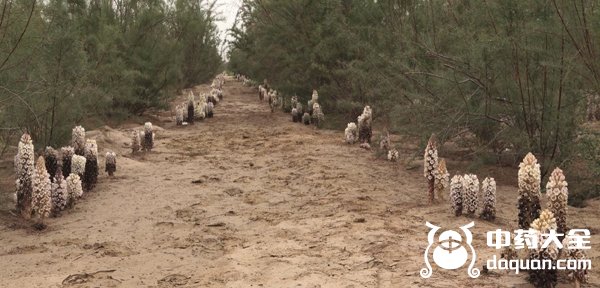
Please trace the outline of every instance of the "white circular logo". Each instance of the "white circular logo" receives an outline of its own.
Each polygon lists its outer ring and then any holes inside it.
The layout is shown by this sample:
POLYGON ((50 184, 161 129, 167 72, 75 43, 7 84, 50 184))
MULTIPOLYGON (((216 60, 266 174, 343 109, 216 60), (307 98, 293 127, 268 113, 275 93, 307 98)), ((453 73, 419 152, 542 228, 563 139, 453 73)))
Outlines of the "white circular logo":
POLYGON ((449 230, 444 232, 439 236, 438 241, 439 246, 434 249, 433 255, 433 259, 436 264, 440 267, 444 269, 450 270, 457 269, 461 267, 465 264, 468 259, 469 254, 466 249, 462 245, 462 238, 459 233, 449 230))
POLYGON ((474 225, 474 221, 459 227, 463 233, 464 237, 456 231, 450 230, 445 231, 440 234, 436 241, 436 236, 441 227, 434 225, 427 221, 425 225, 431 229, 427 236, 428 245, 424 252, 424 256, 425 268, 420 269, 420 274, 422 278, 427 278, 431 277, 433 270, 429 258, 430 253, 432 254, 433 260, 440 268, 447 270, 453 270, 462 267, 470 258, 471 260, 467 269, 468 275, 472 278, 476 278, 480 276, 480 270, 474 267, 476 260, 476 254, 472 244, 473 236, 470 230, 474 225), (433 253, 431 253, 431 250, 434 246, 433 253))

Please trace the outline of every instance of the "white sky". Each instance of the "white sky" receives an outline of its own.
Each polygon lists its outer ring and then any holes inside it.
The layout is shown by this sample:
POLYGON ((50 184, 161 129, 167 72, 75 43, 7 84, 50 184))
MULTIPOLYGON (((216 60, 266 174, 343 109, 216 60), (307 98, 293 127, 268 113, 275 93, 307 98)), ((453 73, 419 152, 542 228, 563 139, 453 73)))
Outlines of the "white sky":
MULTIPOLYGON (((216 0, 216 9, 219 16, 223 20, 217 22, 217 26, 220 32, 221 40, 225 40, 227 35, 227 30, 230 29, 234 22, 235 18, 237 12, 239 7, 241 6, 242 0, 216 0)), ((224 59, 227 55, 222 55, 224 59)), ((226 50, 222 52, 226 54, 226 50)))

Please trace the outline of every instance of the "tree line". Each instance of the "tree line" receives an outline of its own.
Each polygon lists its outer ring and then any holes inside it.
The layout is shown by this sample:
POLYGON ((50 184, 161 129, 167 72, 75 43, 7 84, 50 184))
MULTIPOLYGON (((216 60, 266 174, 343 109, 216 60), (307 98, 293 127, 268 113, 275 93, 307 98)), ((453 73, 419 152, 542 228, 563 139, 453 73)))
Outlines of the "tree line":
POLYGON ((373 107, 375 121, 392 130, 419 138, 423 147, 430 134, 435 132, 441 142, 460 139, 469 144, 475 155, 497 163, 506 154, 514 155, 515 164, 530 150, 543 160, 543 175, 554 167, 572 159, 581 152, 591 156, 590 167, 596 176, 600 176, 600 144, 582 136, 589 95, 597 95, 600 90, 599 52, 600 10, 596 1, 514 1, 376 0, 371 1, 349 0, 316 1, 308 0, 244 0, 232 31, 229 69, 261 82, 265 79, 286 95, 298 95, 305 103, 312 89, 318 89, 325 114, 340 114, 345 121, 353 121, 366 103, 373 107))
POLYGON ((164 107, 172 95, 179 89, 209 80, 221 69, 222 62, 218 49, 220 42, 216 25, 217 17, 214 11, 214 3, 200 0, 46 0, 4 0, 0 5, 0 143, 4 148, 26 129, 40 145, 59 146, 69 139, 72 127, 81 124, 93 125, 108 119, 123 119, 131 115, 139 115, 148 109, 164 107))

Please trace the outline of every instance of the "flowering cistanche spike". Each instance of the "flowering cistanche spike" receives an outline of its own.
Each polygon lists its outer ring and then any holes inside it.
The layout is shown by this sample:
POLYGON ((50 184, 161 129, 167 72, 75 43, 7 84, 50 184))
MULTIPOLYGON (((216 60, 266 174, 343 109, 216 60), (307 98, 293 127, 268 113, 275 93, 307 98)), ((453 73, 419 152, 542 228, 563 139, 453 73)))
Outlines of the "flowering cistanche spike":
POLYGON ((307 125, 311 125, 310 124, 311 117, 309 113, 305 112, 302 117, 302 120, 303 124, 307 125))
POLYGON ((388 153, 387 157, 389 161, 393 162, 397 162, 399 158, 399 152, 395 149, 391 149, 393 150, 389 150, 388 153))
POLYGON ((49 146, 45 148, 44 154, 46 169, 50 176, 51 181, 53 181, 57 171, 59 168, 59 156, 57 151, 52 147, 49 146))
MULTIPOLYGON (((299 103, 298 98, 298 97, 299 96, 295 95, 291 97, 291 106, 292 108, 296 108, 298 103, 299 103)), ((293 122, 297 122, 299 121, 295 121, 293 122)))
POLYGON ((351 122, 347 124, 347 128, 345 130, 345 140, 347 144, 354 144, 358 139, 358 132, 356 124, 353 122, 351 122))
POLYGON ((317 90, 315 89, 314 88, 311 96, 311 101, 312 99, 313 103, 317 103, 318 101, 319 96, 317 90))
POLYGON ((66 180, 67 184, 67 190, 69 201, 69 206, 71 206, 75 203, 76 199, 79 199, 83 194, 82 183, 80 178, 79 175, 73 173, 73 174, 69 175, 66 180))
POLYGON ((295 123, 300 121, 300 119, 298 111, 296 107, 293 107, 291 113, 292 117, 292 121, 295 123))
POLYGON ((98 162, 98 148, 95 140, 87 140, 86 147, 84 152, 86 160, 83 180, 84 190, 89 191, 95 187, 99 173, 98 162))
POLYGON ((359 142, 362 143, 371 143, 372 131, 372 110, 370 106, 365 106, 361 115, 357 118, 358 128, 359 142))
POLYGON ((435 137, 436 136, 432 135, 429 140, 425 150, 424 157, 424 176, 427 180, 428 184, 428 200, 431 205, 434 200, 435 196, 434 192, 435 186, 434 188, 435 182, 435 171, 438 165, 438 154, 436 146, 435 137))
POLYGON ((213 102, 208 102, 206 106, 206 114, 207 118, 212 118, 214 114, 214 106, 213 102))
POLYGON ((138 130, 134 130, 132 133, 132 138, 131 142, 132 154, 134 154, 140 151, 141 149, 141 142, 140 133, 138 130))
POLYGON ((49 216, 52 208, 51 195, 51 183, 49 175, 46 170, 44 158, 40 156, 37 161, 34 175, 33 180, 32 207, 33 212, 38 218, 40 222, 39 224, 44 225, 44 219, 49 216))
POLYGON ((382 135, 380 142, 380 151, 381 149, 384 153, 390 150, 391 148, 391 143, 390 136, 388 131, 385 131, 382 135))
POLYGON ((195 113, 195 108, 194 97, 192 92, 190 92, 190 94, 187 105, 187 116, 188 116, 186 120, 189 124, 193 124, 194 123, 195 113))
POLYGON ((34 146, 31 137, 26 133, 22 135, 22 136, 18 145, 18 151, 15 160, 15 165, 17 177, 16 183, 16 187, 17 209, 25 219, 31 218, 31 207, 33 188, 34 162, 34 146))
POLYGON ((467 174, 463 176, 463 187, 464 191, 463 198, 463 203, 465 210, 466 215, 472 215, 476 212, 478 204, 479 185, 479 181, 476 175, 472 174, 467 174))
POLYGON ((494 178, 487 177, 483 180, 482 184, 483 198, 482 212, 479 217, 485 220, 491 221, 495 220, 496 216, 496 183, 494 178))
POLYGON ((84 174, 85 173, 86 159, 84 156, 74 155, 73 156, 71 160, 71 173, 79 175, 80 179, 84 174))
POLYGON ((464 191, 463 184, 463 177, 460 175, 456 175, 452 177, 450 184, 450 199, 452 210, 456 216, 460 216, 462 214, 463 206, 463 195, 464 191))
POLYGON ((435 184, 434 182, 435 189, 435 193, 438 197, 438 198, 443 200, 445 192, 449 185, 449 174, 447 170, 446 163, 444 159, 439 159, 439 162, 437 167, 435 171, 435 184))
POLYGON ((116 171, 116 163, 117 165, 116 159, 116 155, 114 152, 110 151, 106 153, 105 160, 105 171, 110 175, 108 176, 113 176, 115 171, 116 171))
POLYGON ((528 229, 534 219, 538 218, 540 209, 540 191, 541 179, 540 166, 532 153, 528 153, 523 160, 523 162, 519 164, 518 181, 519 192, 518 203, 519 214, 518 216, 519 228, 524 229, 528 229))
POLYGON ((318 103, 314 103, 313 106, 313 114, 312 121, 314 125, 320 128, 322 126, 324 119, 324 115, 322 111, 321 107, 318 103))
POLYGON ((555 216, 557 224, 557 232, 563 234, 567 232, 567 225, 566 221, 567 215, 568 189, 568 184, 565 179, 563 172, 560 168, 556 168, 551 174, 548 181, 546 188, 546 194, 549 201, 548 204, 548 208, 555 216))
POLYGON ((66 146, 61 148, 61 152, 62 166, 62 173, 64 178, 64 175, 69 175, 71 174, 72 158, 74 154, 74 148, 70 146, 66 146))
POLYGON ((144 136, 142 146, 145 151, 151 151, 153 147, 154 141, 154 139, 153 126, 151 122, 146 122, 144 126, 144 136))
MULTIPOLYGON (((589 259, 583 249, 572 249, 568 248, 575 240, 573 236, 566 236, 563 240, 563 248, 561 252, 562 254, 562 259, 579 261, 588 260, 589 259)), ((574 282, 576 288, 579 288, 581 283, 588 283, 588 269, 584 268, 577 268, 568 270, 567 269, 567 274, 570 279, 574 282)))
MULTIPOLYGON (((543 210, 538 218, 531 223, 531 227, 538 240, 538 246, 541 246, 545 239, 541 234, 547 234, 551 230, 556 230, 556 221, 552 212, 548 210, 543 210)), ((536 287, 555 287, 557 282, 557 270, 549 268, 544 269, 530 270, 528 280, 536 287)), ((549 246, 545 248, 539 247, 535 249, 529 249, 529 260, 546 261, 550 261, 551 265, 555 266, 559 255, 559 251, 557 245, 552 241, 549 246)))
POLYGON ((184 108, 178 105, 177 107, 176 105, 176 124, 177 126, 181 126, 183 124, 184 120, 184 108))
POLYGON ((72 140, 71 145, 74 149, 75 154, 82 156, 83 156, 84 151, 86 142, 85 137, 85 129, 81 126, 76 126, 72 131, 72 140))
POLYGON ((299 118, 298 122, 301 122, 304 111, 303 112, 303 107, 302 103, 298 102, 295 107, 297 109, 298 115, 298 120, 299 118))
POLYGON ((62 170, 58 170, 53 183, 52 184, 52 207, 53 213, 51 214, 57 215, 61 211, 63 211, 66 207, 69 199, 68 198, 67 183, 62 174, 62 170))

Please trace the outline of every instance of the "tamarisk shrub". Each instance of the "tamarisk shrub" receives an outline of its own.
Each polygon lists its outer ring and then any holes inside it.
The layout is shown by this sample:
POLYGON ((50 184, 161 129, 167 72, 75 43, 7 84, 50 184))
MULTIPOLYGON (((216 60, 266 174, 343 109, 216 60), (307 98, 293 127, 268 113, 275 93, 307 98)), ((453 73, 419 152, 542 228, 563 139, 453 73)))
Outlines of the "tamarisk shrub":
POLYGON ((446 163, 444 159, 439 159, 439 162, 437 167, 435 171, 435 182, 434 184, 435 194, 438 195, 438 198, 443 200, 444 198, 444 194, 449 184, 449 174, 446 167, 446 163))
POLYGON ((568 184, 565 179, 563 172, 560 168, 556 168, 551 174, 549 178, 548 182, 546 186, 546 194, 549 201, 548 204, 548 209, 554 214, 557 224, 557 232, 563 234, 567 233, 567 226, 566 222, 567 214, 568 190, 568 184))
POLYGON ((372 111, 370 107, 371 106, 365 106, 362 113, 358 118, 357 121, 358 125, 359 141, 360 143, 364 143, 366 142, 370 144, 371 143, 372 131, 372 111))
POLYGON ((84 173, 83 180, 84 190, 89 191, 95 187, 99 173, 98 162, 98 148, 95 140, 88 139, 86 145, 85 152, 84 152, 86 160, 84 173))
POLYGON ((66 146, 61 148, 62 167, 62 173, 64 178, 64 175, 69 175, 71 174, 72 158, 74 154, 74 148, 70 146, 66 146))
POLYGON ((154 138, 153 127, 151 122, 146 122, 144 126, 144 134, 142 146, 145 151, 151 151, 153 147, 154 142, 154 138))
POLYGON ((358 132, 356 124, 353 122, 351 122, 347 124, 347 127, 344 132, 345 132, 345 140, 347 144, 354 144, 357 140, 358 136, 358 132))
MULTIPOLYGON (((555 265, 559 255, 559 251, 555 243, 551 242, 546 248, 541 248, 542 244, 545 240, 542 234, 548 234, 550 230, 556 230, 557 226, 553 213, 548 210, 543 210, 537 219, 533 220, 531 224, 531 229, 533 229, 534 234, 538 239, 538 247, 534 249, 529 249, 529 260, 549 261, 555 265)), ((555 287, 557 282, 557 270, 553 269, 544 269, 532 270, 528 270, 529 274, 528 281, 536 287, 555 287)))
POLYGON ((463 206, 463 196, 464 192, 463 181, 463 177, 460 175, 456 175, 451 178, 450 184, 450 199, 452 211, 453 211, 455 216, 459 216, 462 214, 463 206))
POLYGON ((464 203, 465 211, 467 215, 472 215, 476 212, 478 204, 479 185, 479 181, 476 175, 472 174, 467 174, 463 176, 463 199, 464 203))
POLYGON ((59 168, 59 156, 57 151, 52 147, 48 146, 47 148, 46 146, 44 153, 45 163, 46 169, 49 174, 51 181, 53 181, 57 171, 59 168))
MULTIPOLYGON (((428 200, 431 205, 434 200, 435 196, 434 192, 435 186, 434 188, 435 180, 435 171, 438 165, 438 154, 436 146, 435 139, 434 135, 432 135, 429 140, 425 150, 424 157, 424 176, 427 180, 428 184, 428 200)), ((360 122, 360 116, 359 118, 359 124, 360 122)))
POLYGON ((71 145, 74 149, 75 154, 78 155, 83 156, 84 151, 86 142, 85 139, 85 129, 81 126, 76 126, 72 131, 72 140, 71 145))
POLYGON ((528 229, 534 219, 538 218, 540 209, 540 191, 541 179, 540 166, 537 162, 537 160, 532 153, 528 153, 520 164, 518 174, 518 189, 519 193, 518 200, 518 207, 519 213, 518 218, 519 228, 524 229, 528 229))
POLYGON ((51 193, 52 201, 52 214, 56 216, 59 212, 64 210, 66 207, 69 199, 69 195, 67 189, 67 183, 63 175, 61 170, 58 170, 56 175, 52 184, 52 189, 51 193))
POLYGON ((105 172, 107 172, 109 176, 113 176, 115 171, 116 171, 116 163, 117 165, 116 158, 116 153, 110 151, 106 153, 105 160, 105 172))
POLYGON ((141 149, 141 142, 140 133, 138 130, 134 130, 132 133, 132 138, 131 142, 132 154, 136 154, 135 153, 140 151, 141 149))
POLYGON ((31 217, 31 207, 33 188, 34 162, 34 146, 31 138, 29 134, 26 133, 22 135, 18 144, 18 149, 16 157, 15 155, 16 183, 16 201, 17 199, 16 207, 18 212, 20 212, 23 217, 27 219, 31 217))
POLYGON ((51 183, 49 175, 46 170, 44 158, 41 155, 36 162, 35 171, 33 178, 32 208, 34 215, 36 215, 38 222, 39 228, 45 227, 44 220, 46 218, 49 216, 52 208, 51 191, 51 183))
POLYGON ((487 177, 483 180, 482 184, 483 198, 482 212, 479 217, 485 220, 490 221, 495 220, 496 216, 496 183, 494 178, 487 177))

